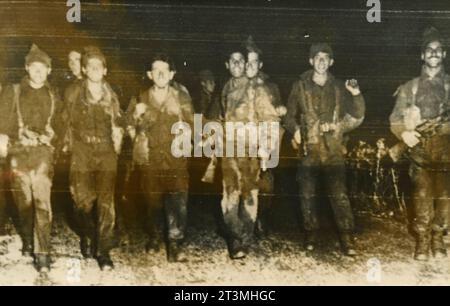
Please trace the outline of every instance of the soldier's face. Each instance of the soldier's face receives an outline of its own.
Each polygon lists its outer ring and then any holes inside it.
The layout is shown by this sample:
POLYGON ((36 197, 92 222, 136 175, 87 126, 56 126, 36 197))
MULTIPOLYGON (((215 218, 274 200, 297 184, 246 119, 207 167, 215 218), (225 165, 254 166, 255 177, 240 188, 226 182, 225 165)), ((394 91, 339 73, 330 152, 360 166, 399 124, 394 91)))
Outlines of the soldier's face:
POLYGON ((326 74, 331 66, 334 64, 334 60, 332 59, 328 53, 320 52, 319 52, 312 58, 310 58, 310 63, 314 70, 317 74, 326 74))
POLYGON ((170 67, 168 63, 161 61, 155 61, 152 65, 152 70, 147 72, 148 77, 154 82, 156 86, 160 88, 164 88, 168 86, 170 82, 173 78, 175 74, 175 72, 170 70, 170 67))
POLYGON ((47 79, 51 72, 51 68, 44 64, 39 62, 34 62, 26 66, 26 70, 29 75, 30 81, 36 86, 42 86, 47 80, 47 79))
POLYGON ((202 81, 201 83, 203 87, 207 92, 212 93, 214 92, 215 88, 216 85, 214 80, 205 80, 207 81, 202 81))
POLYGON ((68 65, 71 71, 74 76, 80 76, 81 74, 81 54, 75 51, 73 51, 69 53, 68 60, 68 65))
POLYGON ((439 41, 435 41, 428 44, 428 45, 422 54, 422 59, 428 67, 433 68, 435 68, 441 66, 446 56, 446 52, 444 50, 442 45, 439 41))
POLYGON ((254 52, 250 52, 248 55, 248 60, 246 66, 246 76, 251 79, 257 76, 259 72, 263 65, 259 58, 259 54, 254 52))
POLYGON ((238 78, 243 76, 245 69, 245 60, 244 55, 238 52, 234 52, 236 53, 231 54, 229 60, 225 64, 227 69, 234 78, 238 78))
POLYGON ((92 59, 89 59, 85 67, 83 67, 83 71, 84 73, 91 82, 101 82, 103 79, 107 74, 107 69, 108 68, 104 67, 103 63, 100 59, 94 58, 90 58, 92 59))

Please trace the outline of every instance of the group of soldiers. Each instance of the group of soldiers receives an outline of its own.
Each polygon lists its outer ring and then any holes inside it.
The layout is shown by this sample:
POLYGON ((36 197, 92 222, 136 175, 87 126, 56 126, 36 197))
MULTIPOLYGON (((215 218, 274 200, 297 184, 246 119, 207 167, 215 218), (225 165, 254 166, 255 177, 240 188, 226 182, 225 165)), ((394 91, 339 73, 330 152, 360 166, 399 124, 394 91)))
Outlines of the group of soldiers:
MULTIPOLYGON (((324 187, 333 211, 343 253, 348 256, 357 256, 353 237, 354 219, 346 185, 346 152, 344 135, 361 125, 365 116, 365 102, 356 79, 341 81, 329 73, 335 59, 331 46, 325 43, 312 44, 309 55, 310 68, 294 83, 286 107, 282 103, 278 89, 261 70, 263 66, 262 52, 251 38, 246 43, 228 51, 225 66, 231 75, 217 100, 212 96, 215 84, 210 72, 201 72, 203 91, 198 101, 192 101, 188 89, 173 80, 177 70, 171 58, 163 54, 154 55, 145 73, 153 85, 132 99, 126 111, 121 110, 118 96, 106 79, 108 70, 105 56, 97 47, 86 47, 83 53, 74 51, 69 54, 69 66, 73 74, 62 99, 47 80, 52 68, 51 58, 34 44, 25 59, 26 75, 20 83, 3 87, 0 99, 0 148, 2 172, 0 185, 9 173, 12 192, 19 216, 19 232, 23 243, 22 252, 24 256, 32 256, 38 271, 47 271, 51 268, 50 245, 52 212, 50 199, 55 158, 62 153, 70 154, 70 191, 73 199, 77 233, 80 237, 80 252, 86 258, 95 258, 102 270, 114 268, 110 252, 114 245, 116 213, 114 199, 118 159, 125 136, 133 140, 132 159, 140 175, 140 187, 147 203, 148 249, 157 251, 165 238, 169 262, 185 262, 187 258, 183 245, 186 234, 189 181, 188 158, 173 155, 173 125, 181 121, 193 126, 194 112, 203 113, 206 120, 218 122, 241 122, 246 123, 279 122, 292 138, 291 144, 299 153, 297 179, 305 234, 305 248, 309 253, 315 250, 320 226, 318 212, 319 201, 318 190, 324 187), (157 228, 159 212, 163 212, 166 227, 165 236, 161 237, 157 228)), ((390 119, 393 133, 409 147, 416 219, 417 244, 415 258, 426 261, 431 246, 434 256, 446 256, 443 235, 446 229, 448 210, 447 166, 449 162, 450 130, 446 127, 430 139, 424 139, 415 130, 422 120, 439 116, 449 103, 450 77, 444 72, 443 63, 446 53, 437 30, 426 32, 422 51, 423 69, 420 77, 400 87, 397 93, 397 102, 390 119), (427 154, 432 162, 425 164, 413 162, 415 154, 427 154)), ((221 167, 223 187, 221 205, 225 236, 231 259, 244 259, 261 224, 258 206, 265 195, 273 193, 273 170, 262 166, 261 160, 274 152, 275 148, 256 156, 222 157, 215 161, 221 167)), ((6 222, 4 199, 0 197, 0 232, 6 222)), ((200 135, 209 140, 211 135, 200 135)))

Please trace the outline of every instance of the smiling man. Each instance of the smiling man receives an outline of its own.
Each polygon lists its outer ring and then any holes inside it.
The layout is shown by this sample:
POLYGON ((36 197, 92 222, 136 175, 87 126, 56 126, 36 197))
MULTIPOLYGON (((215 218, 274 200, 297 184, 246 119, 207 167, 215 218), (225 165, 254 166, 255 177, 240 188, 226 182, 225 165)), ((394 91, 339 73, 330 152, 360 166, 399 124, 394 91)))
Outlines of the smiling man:
POLYGON ((327 43, 312 44, 310 51, 309 62, 313 69, 304 73, 294 85, 289 98, 286 119, 286 128, 294 137, 294 142, 298 148, 301 144, 303 156, 299 163, 297 178, 300 191, 301 207, 306 234, 305 246, 309 252, 315 249, 317 232, 319 228, 318 207, 318 187, 320 183, 324 185, 333 210, 344 254, 351 256, 356 255, 352 237, 354 222, 346 187, 344 134, 354 129, 363 122, 365 110, 365 103, 356 80, 349 80, 344 83, 335 78, 328 70, 334 63, 333 50, 327 43))
POLYGON ((70 87, 66 93, 66 107, 65 114, 68 126, 68 147, 71 152, 70 179, 70 189, 75 205, 75 211, 76 221, 80 238, 80 248, 84 258, 96 257, 101 270, 111 270, 114 266, 110 255, 110 251, 114 245, 115 210, 114 197, 117 169, 117 162, 123 136, 120 105, 116 94, 106 80, 107 70, 106 57, 97 47, 86 47, 81 61, 83 73, 86 75, 86 79, 70 87), (96 207, 96 214, 92 213, 96 207))
POLYGON ((162 239, 157 228, 158 218, 163 211, 167 232, 167 258, 169 262, 184 262, 188 260, 183 245, 186 232, 187 214, 188 182, 189 176, 187 166, 187 158, 183 157, 177 158, 172 154, 172 144, 174 137, 172 133, 174 124, 181 121, 192 126, 194 113, 189 94, 180 86, 170 85, 176 73, 174 62, 170 57, 164 54, 159 54, 154 56, 147 70, 147 77, 154 82, 152 86, 140 94, 138 98, 131 101, 127 114, 130 135, 134 138, 133 158, 141 174, 142 190, 146 196, 147 204, 147 221, 149 240, 147 246, 148 251, 157 252, 162 239))
POLYGON ((417 235, 415 255, 415 260, 426 261, 429 257, 430 246, 435 257, 440 258, 447 256, 447 252, 443 239, 443 235, 448 223, 449 197, 449 190, 448 183, 450 179, 450 128, 449 124, 444 125, 436 135, 426 138, 415 131, 416 126, 424 120, 436 118, 449 109, 450 76, 444 71, 444 61, 446 54, 442 39, 436 29, 428 28, 424 34, 421 57, 424 63, 420 77, 411 80, 399 88, 395 107, 390 117, 391 131, 410 148, 409 157, 411 161, 410 174, 413 185, 412 197, 415 211, 414 230, 417 235))
POLYGON ((0 133, 9 137, 9 155, 11 174, 11 185, 15 203, 19 214, 20 226, 19 230, 23 243, 22 250, 23 256, 33 256, 36 268, 40 271, 48 271, 51 265, 50 252, 50 245, 52 217, 51 202, 50 198, 53 173, 54 149, 55 141, 60 130, 58 123, 60 117, 62 104, 53 87, 48 83, 47 79, 51 72, 51 58, 37 46, 33 45, 25 59, 25 67, 27 74, 20 83, 6 87, 1 97, 0 120, 0 133))

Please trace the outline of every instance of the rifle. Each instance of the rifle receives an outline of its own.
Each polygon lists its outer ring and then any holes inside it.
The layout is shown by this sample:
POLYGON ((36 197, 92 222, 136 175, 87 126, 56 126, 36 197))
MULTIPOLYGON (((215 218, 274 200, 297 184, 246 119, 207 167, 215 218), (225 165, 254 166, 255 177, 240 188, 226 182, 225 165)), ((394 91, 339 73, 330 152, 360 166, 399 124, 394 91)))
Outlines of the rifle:
MULTIPOLYGON (((450 109, 443 112, 442 114, 435 118, 425 120, 416 127, 415 130, 417 132, 421 135, 421 139, 425 138, 430 138, 438 134, 442 128, 445 123, 450 123, 450 109)), ((410 153, 411 149, 402 141, 401 141, 389 149, 389 154, 394 163, 397 163, 405 153, 410 153)), ((420 156, 419 159, 414 161, 420 164, 425 164, 427 161, 425 156, 420 156)))

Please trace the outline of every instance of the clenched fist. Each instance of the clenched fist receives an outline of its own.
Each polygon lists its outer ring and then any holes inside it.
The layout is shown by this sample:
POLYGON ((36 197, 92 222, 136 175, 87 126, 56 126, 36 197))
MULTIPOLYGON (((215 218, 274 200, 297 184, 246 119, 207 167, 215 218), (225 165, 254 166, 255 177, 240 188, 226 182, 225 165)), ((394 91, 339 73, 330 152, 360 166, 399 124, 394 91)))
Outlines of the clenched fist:
POLYGON ((300 145, 302 141, 302 139, 301 135, 300 130, 297 130, 294 135, 293 139, 297 145, 300 145))
POLYGON ((138 103, 135 108, 134 114, 133 115, 135 119, 137 119, 143 115, 146 111, 147 109, 147 105, 143 103, 138 103))
POLYGON ((357 80, 356 79, 346 80, 345 85, 346 89, 354 96, 359 96, 357 95, 361 94, 360 88, 357 80))
POLYGON ((278 116, 281 117, 285 116, 287 112, 287 110, 285 106, 278 106, 276 109, 278 116))
POLYGON ((420 137, 421 137, 420 133, 419 133, 415 131, 406 131, 402 133, 401 138, 402 136, 403 141, 408 147, 412 148, 416 146, 420 141, 420 137))

